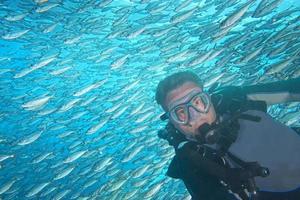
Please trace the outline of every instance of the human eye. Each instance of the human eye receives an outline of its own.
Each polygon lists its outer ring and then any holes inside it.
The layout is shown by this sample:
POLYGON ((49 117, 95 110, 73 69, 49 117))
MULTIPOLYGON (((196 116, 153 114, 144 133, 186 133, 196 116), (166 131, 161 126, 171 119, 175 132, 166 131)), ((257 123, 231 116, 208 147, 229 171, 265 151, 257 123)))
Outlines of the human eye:
POLYGON ((193 97, 192 101, 192 105, 197 108, 199 109, 203 109, 204 105, 203 101, 200 95, 195 95, 197 96, 193 97))
POLYGON ((182 106, 180 106, 176 108, 175 111, 176 115, 179 120, 183 120, 184 121, 185 120, 187 116, 185 110, 182 106))

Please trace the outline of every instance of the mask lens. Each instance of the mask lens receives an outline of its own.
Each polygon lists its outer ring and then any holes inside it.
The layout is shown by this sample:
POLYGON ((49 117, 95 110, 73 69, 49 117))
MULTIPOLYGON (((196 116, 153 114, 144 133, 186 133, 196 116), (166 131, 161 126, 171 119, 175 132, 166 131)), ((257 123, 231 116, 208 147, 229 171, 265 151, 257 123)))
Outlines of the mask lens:
POLYGON ((177 106, 172 109, 171 108, 170 114, 173 120, 179 123, 183 124, 188 123, 189 119, 189 108, 192 107, 197 111, 201 113, 207 113, 209 109, 210 105, 210 99, 208 95, 204 93, 198 93, 189 100, 189 101, 177 106))
POLYGON ((204 113, 206 113, 208 108, 209 103, 209 99, 207 95, 203 93, 199 93, 201 94, 198 94, 194 97, 193 98, 191 101, 192 106, 198 111, 204 113))
POLYGON ((179 106, 175 108, 174 107, 173 114, 174 117, 173 118, 177 121, 181 123, 185 123, 188 119, 188 115, 187 110, 184 105, 180 106, 179 106))
POLYGON ((192 100, 191 103, 195 109, 197 109, 199 111, 204 111, 205 106, 203 101, 200 95, 196 95, 192 100))

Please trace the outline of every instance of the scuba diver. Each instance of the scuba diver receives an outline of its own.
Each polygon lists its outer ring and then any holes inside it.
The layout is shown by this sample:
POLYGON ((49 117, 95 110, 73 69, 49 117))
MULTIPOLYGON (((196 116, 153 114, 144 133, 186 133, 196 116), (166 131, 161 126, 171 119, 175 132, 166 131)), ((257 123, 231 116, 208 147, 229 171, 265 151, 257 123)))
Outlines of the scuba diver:
POLYGON ((300 127, 289 127, 273 119, 267 112, 267 106, 279 103, 300 101, 300 78, 264 84, 245 86, 213 86, 207 92, 203 91, 203 85, 199 77, 191 71, 183 71, 168 76, 158 84, 156 92, 156 100, 166 113, 161 116, 161 120, 168 120, 166 127, 158 131, 158 136, 168 141, 175 148, 175 154, 168 168, 167 175, 176 179, 181 179, 184 183, 193 200, 234 200, 238 199, 265 200, 300 200, 300 127))

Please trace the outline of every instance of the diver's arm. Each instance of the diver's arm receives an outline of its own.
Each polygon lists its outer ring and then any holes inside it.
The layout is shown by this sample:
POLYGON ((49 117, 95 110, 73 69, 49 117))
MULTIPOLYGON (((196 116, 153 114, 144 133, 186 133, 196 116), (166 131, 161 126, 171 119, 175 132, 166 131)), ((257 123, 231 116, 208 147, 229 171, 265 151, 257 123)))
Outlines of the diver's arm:
POLYGON ((241 88, 242 92, 246 95, 248 100, 263 101, 264 101, 269 105, 281 103, 285 103, 289 102, 298 101, 300 102, 300 76, 299 78, 295 78, 293 79, 274 82, 264 84, 260 84, 247 86, 242 86, 241 88))

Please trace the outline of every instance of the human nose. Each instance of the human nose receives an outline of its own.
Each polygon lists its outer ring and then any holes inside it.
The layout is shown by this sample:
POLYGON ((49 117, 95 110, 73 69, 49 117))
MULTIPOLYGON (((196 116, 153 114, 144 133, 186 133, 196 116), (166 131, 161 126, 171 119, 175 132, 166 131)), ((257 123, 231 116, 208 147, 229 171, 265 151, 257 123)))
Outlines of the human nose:
POLYGON ((190 106, 189 109, 189 118, 190 122, 195 123, 202 115, 203 114, 196 110, 193 106, 190 106))

